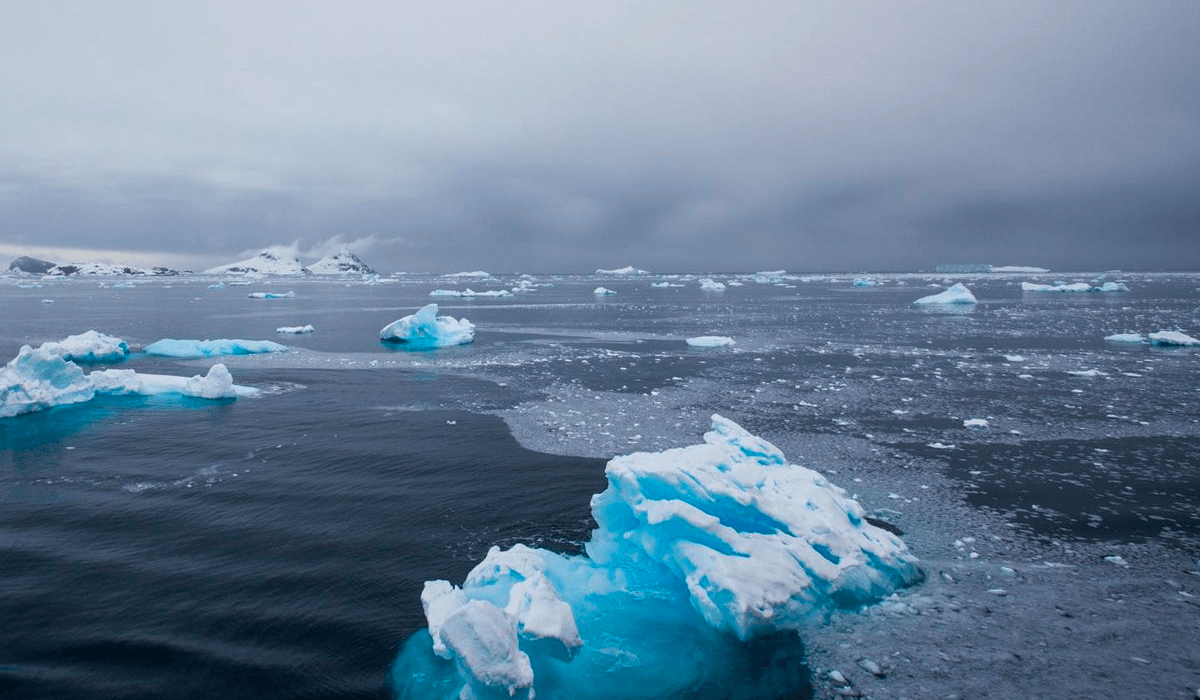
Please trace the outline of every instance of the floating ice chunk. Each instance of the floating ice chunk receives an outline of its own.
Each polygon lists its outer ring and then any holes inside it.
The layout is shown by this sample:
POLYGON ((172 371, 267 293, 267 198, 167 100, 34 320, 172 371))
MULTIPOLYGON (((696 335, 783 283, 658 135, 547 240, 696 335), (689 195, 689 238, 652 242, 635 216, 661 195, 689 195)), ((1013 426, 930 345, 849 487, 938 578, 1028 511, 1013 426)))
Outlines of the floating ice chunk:
POLYGON ((1107 376, 1107 373, 1101 371, 1093 368, 1093 369, 1084 370, 1068 371, 1067 373, 1073 376, 1089 378, 1094 378, 1102 376, 1107 376))
POLYGON ((955 449, 955 444, 945 444, 939 441, 938 442, 928 443, 927 446, 934 449, 944 450, 955 449))
POLYGON ((865 287, 874 286, 878 283, 874 280, 869 278, 856 278, 853 283, 854 286, 859 287, 865 287))
POLYGON ((430 292, 429 296, 466 297, 510 297, 514 294, 507 290, 492 290, 477 292, 469 288, 462 291, 442 289, 436 289, 430 292))
POLYGON ((1129 291, 1125 284, 1113 282, 1107 282, 1099 286, 1095 286, 1082 282, 1068 284, 1060 282, 1053 284, 1040 284, 1028 282, 1021 282, 1022 291, 1031 292, 1050 292, 1057 293, 1080 292, 1125 292, 1129 291))
POLYGON ((89 330, 81 334, 69 336, 62 341, 48 342, 41 345, 40 349, 68 360, 91 362, 99 362, 118 361, 123 359, 129 354, 129 348, 125 341, 93 330, 89 330))
POLYGON ((663 281, 664 282, 652 283, 650 285, 651 288, 678 288, 686 286, 679 283, 674 283, 663 281))
POLYGON ((896 536, 867 522, 862 507, 817 472, 787 462, 776 447, 716 414, 702 444, 655 453, 637 453, 612 459, 607 466, 608 489, 592 498, 592 514, 598 526, 586 546, 587 556, 567 556, 518 544, 506 552, 494 547, 458 588, 445 581, 428 582, 421 597, 430 632, 412 636, 392 670, 400 696, 414 698, 492 696, 605 697, 624 694, 636 683, 638 697, 663 697, 696 685, 697 679, 727 662, 729 633, 743 640, 821 622, 831 608, 875 601, 922 578, 915 559, 896 536), (680 668, 673 662, 682 655, 699 661, 680 668), (433 653, 454 660, 453 668, 432 658, 433 653))
POLYGON ((248 297, 254 299, 275 299, 294 298, 295 296, 294 290, 283 293, 267 292, 254 292, 249 294, 248 297))
POLYGON ((189 396, 208 399, 233 398, 237 396, 231 375, 224 364, 218 363, 213 365, 205 376, 196 375, 187 380, 182 393, 189 396))
POLYGON ((230 398, 255 394, 258 390, 251 387, 233 384, 232 378, 224 365, 219 363, 212 366, 207 375, 188 377, 142 373, 131 370, 105 370, 92 372, 88 376, 98 394, 155 396, 175 394, 210 399, 230 398))
POLYGON ((610 296, 618 293, 613 290, 609 289, 602 286, 593 289, 593 294, 597 296, 610 296))
POLYGON ((977 303, 977 300, 967 287, 961 283, 957 283, 940 293, 919 298, 912 303, 916 304, 972 304, 977 303))
POLYGON ((1024 356, 1016 354, 1009 354, 1004 356, 1006 361, 1016 363, 1023 362, 1027 359, 1024 356))
POLYGON ((465 271, 441 275, 445 278, 462 278, 485 279, 493 277, 490 272, 479 270, 474 271, 465 271))
POLYGON ((437 316, 438 304, 432 303, 425 306, 414 314, 401 318, 384 327, 380 332, 380 339, 400 342, 414 348, 428 348, 445 347, 472 343, 476 326, 465 319, 459 320, 449 316, 437 316))
POLYGON ((693 347, 713 348, 731 346, 735 344, 735 340, 727 336, 699 336, 686 339, 686 344, 693 347))
POLYGON ((194 340, 190 339, 161 339, 145 347, 143 352, 152 355, 180 358, 199 358, 229 355, 239 355, 278 352, 286 352, 289 347, 270 341, 260 341, 237 339, 194 340))
POLYGON ((724 291, 726 288, 725 284, 714 280, 710 278, 701 278, 699 282, 701 290, 715 292, 720 291, 724 291))
POLYGON ((78 366, 63 359, 60 355, 26 345, 21 347, 19 354, 0 369, 0 418, 13 416, 58 406, 90 401, 94 396, 94 387, 78 366))
POLYGON ((1111 282, 1106 282, 1099 286, 1092 289, 1092 291, 1101 292, 1128 292, 1129 290, 1127 286, 1122 283, 1109 281, 1111 282))
POLYGON ((989 422, 985 419, 975 418, 977 419, 965 419, 962 425, 966 428, 985 428, 989 426, 989 422))
POLYGON ((1104 560, 1110 563, 1127 568, 1130 566, 1127 560, 1125 560, 1122 556, 1118 555, 1110 555, 1104 557, 1104 560))
POLYGON ((315 328, 312 324, 308 324, 301 326, 292 326, 276 327, 276 333, 295 334, 302 334, 315 332, 315 328))
POLYGON ((1104 340, 1117 343, 1131 343, 1138 344, 1146 342, 1146 336, 1140 333, 1121 333, 1117 334, 1113 334, 1105 337, 1104 340))
POLYGON ((637 275, 647 275, 651 274, 649 271, 636 268, 632 266, 627 266, 625 267, 611 270, 601 269, 597 269, 595 274, 600 275, 618 275, 622 276, 637 275))
POLYGON ((1164 346, 1195 346, 1200 345, 1200 340, 1187 335, 1179 331, 1159 331, 1154 333, 1150 333, 1148 337, 1150 342, 1155 345, 1164 346))
POLYGON ((1049 269, 1031 266, 991 266, 990 271, 994 273, 1044 273, 1049 272, 1049 269))

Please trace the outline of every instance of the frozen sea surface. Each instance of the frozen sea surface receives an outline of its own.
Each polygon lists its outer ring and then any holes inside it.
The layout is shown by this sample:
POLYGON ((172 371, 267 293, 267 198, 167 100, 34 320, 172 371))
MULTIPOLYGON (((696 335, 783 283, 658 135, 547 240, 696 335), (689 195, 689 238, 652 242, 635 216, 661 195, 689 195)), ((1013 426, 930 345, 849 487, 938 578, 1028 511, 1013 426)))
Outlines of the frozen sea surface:
MULTIPOLYGON (((387 673, 402 643, 425 627, 419 597, 424 580, 461 580, 491 546, 521 543, 574 554, 590 534, 589 497, 604 488, 603 462, 616 454, 689 445, 717 411, 849 490, 875 519, 899 531, 927 573, 926 581, 871 609, 841 612, 798 637, 742 650, 746 670, 721 698, 768 686, 780 697, 835 697, 851 691, 873 697, 1193 697, 1200 680, 1200 586, 1200 349, 1104 342, 1113 333, 1200 332, 1200 275, 1112 274, 1130 290, 1116 295, 1022 293, 1020 282, 1093 282, 1097 275, 980 275, 871 275, 874 285, 856 288, 853 276, 705 276, 728 285, 721 294, 701 291, 697 276, 538 276, 512 297, 475 297, 441 303, 441 313, 469 318, 478 328, 472 345, 413 353, 379 341, 378 328, 425 305, 444 278, 406 274, 369 285, 354 281, 286 280, 287 303, 265 304, 209 276, 114 282, 0 278, 0 356, 92 329, 127 340, 132 352, 122 368, 190 377, 205 363, 143 355, 140 348, 160 338, 272 338, 279 327, 312 324, 321 332, 288 338, 290 353, 222 358, 240 383, 264 389, 258 397, 217 404, 184 397, 108 397, 0 422, 0 698, 390 697, 387 673), (926 308, 911 303, 961 280, 979 300, 963 307, 926 308), (738 344, 715 352, 685 342, 696 336, 732 336, 738 344)), ((488 287, 513 289, 526 280, 496 275, 488 287)))

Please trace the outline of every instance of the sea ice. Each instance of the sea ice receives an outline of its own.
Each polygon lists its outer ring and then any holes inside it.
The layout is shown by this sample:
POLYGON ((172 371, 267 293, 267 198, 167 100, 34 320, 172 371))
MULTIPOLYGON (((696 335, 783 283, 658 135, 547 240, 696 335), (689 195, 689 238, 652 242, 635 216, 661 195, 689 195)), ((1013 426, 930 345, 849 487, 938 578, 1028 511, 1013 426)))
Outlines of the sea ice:
POLYGON ((700 288, 705 291, 724 291, 726 288, 725 284, 714 280, 710 278, 702 278, 699 280, 700 288))
POLYGON ((965 419, 963 422, 963 426, 967 428, 984 428, 989 426, 989 422, 985 419, 976 418, 974 419, 965 419))
POLYGON ((124 340, 92 330, 83 333, 69 336, 61 341, 48 342, 41 345, 40 349, 68 360, 88 362, 108 362, 123 360, 129 354, 129 347, 124 340))
POLYGON ((430 348, 454 346, 473 342, 475 325, 465 319, 459 320, 449 316, 437 316, 438 304, 432 303, 425 306, 414 314, 401 318, 384 327, 380 332, 380 339, 402 342, 414 348, 430 348))
POLYGON ((153 355, 187 359, 229 355, 239 355, 278 352, 286 352, 289 347, 270 341, 262 341, 235 339, 194 340, 190 339, 161 339, 145 347, 143 352, 153 355))
POLYGON ((919 298, 912 303, 917 304, 926 305, 929 304, 972 304, 977 303, 977 300, 967 287, 961 283, 957 283, 940 293, 919 298))
POLYGON ((1148 335, 1148 339, 1152 344, 1162 346, 1195 346, 1200 345, 1200 340, 1185 334, 1179 331, 1164 331, 1153 332, 1148 335))
POLYGON ((503 551, 495 546, 458 587, 446 581, 428 581, 421 599, 430 629, 410 637, 393 668, 392 679, 401 698, 559 697, 662 697, 725 665, 732 638, 744 641, 821 622, 831 609, 870 603, 923 578, 914 558, 896 536, 867 522, 862 507, 819 473, 787 462, 777 448, 717 414, 702 444, 655 453, 636 453, 614 458, 607 465, 608 489, 592 497, 592 513, 598 526, 585 548, 588 556, 570 556, 519 545, 503 551))
POLYGON ((694 347, 702 347, 706 348, 732 346, 736 343, 733 338, 725 336, 699 336, 686 339, 687 345, 694 347))

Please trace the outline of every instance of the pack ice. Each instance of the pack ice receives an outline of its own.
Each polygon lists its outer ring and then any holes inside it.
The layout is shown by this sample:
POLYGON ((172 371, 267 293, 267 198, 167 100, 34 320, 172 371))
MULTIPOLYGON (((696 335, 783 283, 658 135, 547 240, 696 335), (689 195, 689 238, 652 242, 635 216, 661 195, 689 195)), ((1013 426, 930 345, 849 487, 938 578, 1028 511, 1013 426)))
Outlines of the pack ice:
POLYGON ((413 348, 428 348, 445 347, 472 343, 476 326, 465 319, 458 320, 450 316, 437 316, 438 306, 435 302, 425 306, 415 313, 399 319, 384 327, 380 332, 380 339, 402 342, 413 348))
POLYGON ((409 639, 392 669, 392 679, 400 698, 664 697, 689 694, 735 657, 739 643, 821 622, 832 608, 863 605, 922 579, 916 561, 899 538, 865 521, 863 507, 817 472, 788 462, 776 447, 716 414, 702 444, 655 453, 637 453, 613 458, 606 467, 608 489, 592 497, 591 509, 598 526, 585 546, 587 556, 568 556, 520 545, 504 550, 494 547, 458 587, 447 581, 427 581, 421 599, 429 627, 409 639))

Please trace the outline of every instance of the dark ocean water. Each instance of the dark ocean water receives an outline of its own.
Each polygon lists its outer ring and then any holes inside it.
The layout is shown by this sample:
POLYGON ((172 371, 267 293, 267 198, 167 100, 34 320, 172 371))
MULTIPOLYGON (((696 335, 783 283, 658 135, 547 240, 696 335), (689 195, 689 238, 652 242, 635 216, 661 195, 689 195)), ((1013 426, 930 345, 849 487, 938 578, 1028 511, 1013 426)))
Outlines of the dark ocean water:
MULTIPOLYGON (((1198 276, 1125 275, 1132 291, 1119 294, 1021 294, 1017 278, 996 276, 967 281, 981 303, 970 309, 929 310, 910 306, 938 277, 882 277, 878 287, 855 288, 848 278, 731 287, 721 294, 702 293, 691 279, 683 289, 649 289, 649 280, 540 277, 549 286, 508 299, 438 299, 444 314, 467 317, 480 327, 473 345, 415 354, 377 340, 379 328, 428 302, 431 288, 467 286, 415 275, 395 284, 295 281, 211 290, 202 279, 148 280, 123 290, 92 280, 20 288, 12 278, 0 285, 0 354, 92 329, 121 337, 137 348, 163 337, 273 339, 298 349, 286 355, 229 360, 236 383, 265 389, 260 397, 226 400, 111 397, 0 421, 0 698, 388 698, 388 669, 405 640, 425 626, 418 596, 426 579, 459 581, 492 545, 523 543, 574 553, 590 533, 589 497, 604 488, 603 459, 545 454, 521 447, 500 414, 538 410, 562 454, 601 454, 694 441, 706 425, 691 418, 717 409, 761 434, 838 434, 861 437, 943 464, 970 502, 1008 514, 1021 527, 1059 537, 1200 539, 1200 403, 1196 349, 1105 344, 1105 334, 1179 329, 1200 336, 1198 276), (734 336, 737 350, 697 351, 682 340, 703 333, 734 336), (305 336, 276 335, 275 327, 310 323, 319 330, 305 336), (248 291, 294 291, 295 299, 251 300, 248 291), (984 431, 962 429, 964 418, 988 418, 984 431), (619 293, 599 300, 589 292, 601 282, 619 293), (643 403, 661 394, 673 402, 653 412, 643 403), (609 427, 599 417, 618 414, 626 421, 609 427)), ((756 650, 766 672, 797 679, 783 697, 807 695, 802 655, 756 650)), ((211 365, 135 355, 120 367, 189 377, 211 365)))

